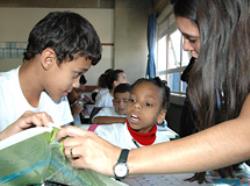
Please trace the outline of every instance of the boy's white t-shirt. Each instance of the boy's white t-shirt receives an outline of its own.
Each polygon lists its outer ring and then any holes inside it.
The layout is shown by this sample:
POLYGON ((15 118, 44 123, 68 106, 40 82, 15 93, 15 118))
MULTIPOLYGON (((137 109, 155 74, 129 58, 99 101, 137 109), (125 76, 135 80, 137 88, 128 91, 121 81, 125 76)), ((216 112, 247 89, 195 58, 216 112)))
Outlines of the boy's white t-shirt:
POLYGON ((66 96, 62 97, 59 102, 54 102, 46 92, 42 92, 40 99, 39 106, 35 108, 30 105, 26 99, 23 94, 20 86, 19 75, 19 67, 6 72, 0 73, 0 131, 4 130, 7 127, 18 119, 23 113, 27 111, 40 112, 45 112, 49 114, 52 118, 55 123, 63 125, 72 122, 73 120, 68 100, 66 96))
MULTIPOLYGON (((133 139, 129 132, 127 127, 126 124, 121 123, 117 123, 117 124, 104 125, 100 125, 95 129, 95 133, 99 136, 111 143, 121 148, 125 148, 130 149, 139 148, 136 146, 138 145, 141 146, 141 145, 137 143, 137 145, 136 145, 133 141, 133 139)), ((173 131, 171 129, 167 129, 169 130, 161 131, 157 130, 156 135, 156 139, 154 143, 153 144, 161 143, 163 142, 170 141, 171 138, 176 138, 177 136, 177 134, 173 131)))

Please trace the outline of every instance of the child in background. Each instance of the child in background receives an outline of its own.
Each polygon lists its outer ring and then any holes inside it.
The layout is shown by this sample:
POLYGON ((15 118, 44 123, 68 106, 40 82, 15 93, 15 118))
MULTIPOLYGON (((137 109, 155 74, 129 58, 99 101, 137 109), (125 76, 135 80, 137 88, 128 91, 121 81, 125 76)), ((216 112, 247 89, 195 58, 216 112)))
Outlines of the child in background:
POLYGON ((108 87, 107 86, 107 75, 109 72, 110 71, 114 70, 112 69, 106 69, 108 70, 104 70, 106 71, 98 77, 97 87, 98 87, 97 89, 93 91, 92 96, 92 98, 95 103, 99 101, 103 94, 104 94, 109 91, 108 87))
POLYGON ((127 115, 128 102, 130 97, 130 88, 131 88, 129 84, 120 84, 114 88, 114 96, 113 103, 114 107, 109 107, 103 108, 93 117, 92 122, 92 123, 99 124, 105 124, 120 123, 124 123, 126 119, 127 115))
MULTIPOLYGON (((74 124, 81 124, 81 116, 80 116, 84 109, 85 99, 86 98, 82 96, 82 92, 81 88, 73 88, 71 92, 69 93, 67 97, 69 101, 70 106, 72 115, 73 115, 74 120, 74 124)), ((82 75, 79 81, 81 86, 85 85, 87 82, 87 81, 84 75, 82 75)))
POLYGON ((122 83, 128 83, 127 77, 125 72, 123 70, 119 69, 116 70, 108 69, 108 71, 104 73, 103 77, 101 74, 102 80, 103 81, 105 81, 108 89, 108 91, 103 92, 101 96, 99 97, 97 96, 96 98, 95 107, 103 108, 104 107, 113 107, 113 92, 115 87, 122 83))
POLYGON ((9 125, 13 123, 27 111, 38 112, 45 112, 52 117, 53 122, 60 124, 66 124, 73 121, 67 97, 68 93, 75 87, 79 87, 79 82, 80 76, 84 73, 93 65, 97 64, 101 57, 101 47, 100 40, 93 26, 83 17, 73 12, 52 12, 37 23, 30 33, 27 48, 24 54, 24 63, 19 67, 8 72, 2 73, 0 77, 0 131, 4 130, 9 125))
POLYGON ((101 75, 98 80, 98 84, 102 83, 102 87, 107 87, 105 88, 101 88, 99 93, 97 95, 95 101, 95 105, 90 115, 90 121, 92 121, 92 118, 103 108, 109 107, 113 107, 113 94, 114 88, 118 85, 122 83, 128 83, 127 77, 125 72, 124 71, 119 69, 115 70, 111 69, 107 69, 104 74, 101 75))
POLYGON ((124 125, 123 123, 109 125, 108 127, 104 125, 98 127, 95 131, 96 134, 113 144, 122 148, 126 148, 130 149, 137 148, 142 146, 155 144, 171 140, 169 139, 177 137, 176 133, 170 129, 166 131, 157 131, 157 123, 162 123, 165 118, 166 110, 166 94, 165 87, 163 83, 159 78, 151 79, 145 79, 143 78, 136 81, 132 86, 128 107, 127 120, 124 125))

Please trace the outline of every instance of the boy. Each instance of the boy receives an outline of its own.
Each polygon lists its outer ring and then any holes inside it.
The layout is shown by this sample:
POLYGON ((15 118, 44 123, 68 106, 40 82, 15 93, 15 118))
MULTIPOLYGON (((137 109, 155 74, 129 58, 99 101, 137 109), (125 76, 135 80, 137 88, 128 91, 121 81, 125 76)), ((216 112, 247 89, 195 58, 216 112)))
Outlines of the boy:
POLYGON ((92 122, 92 123, 99 124, 106 124, 117 123, 121 123, 125 122, 127 113, 127 105, 129 100, 130 94, 130 88, 131 88, 129 84, 125 83, 126 84, 120 84, 114 88, 114 96, 113 103, 114 107, 109 107, 103 108, 93 117, 92 122))
POLYGON ((16 121, 25 111, 40 112, 45 112, 49 114, 54 122, 62 125, 73 121, 66 95, 75 87, 79 87, 79 82, 80 76, 88 70, 91 65, 97 64, 101 57, 101 46, 99 38, 94 28, 86 19, 75 13, 71 12, 52 12, 37 23, 30 33, 27 48, 23 58, 24 62, 21 66, 8 72, 2 73, 0 77, 0 131, 4 130, 10 124, 16 121))

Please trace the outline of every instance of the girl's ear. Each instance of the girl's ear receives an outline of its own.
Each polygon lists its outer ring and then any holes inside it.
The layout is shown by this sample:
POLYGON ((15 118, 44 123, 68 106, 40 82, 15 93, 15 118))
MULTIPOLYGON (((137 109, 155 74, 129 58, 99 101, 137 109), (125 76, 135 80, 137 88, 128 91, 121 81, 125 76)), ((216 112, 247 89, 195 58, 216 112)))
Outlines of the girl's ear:
POLYGON ((165 109, 161 109, 160 113, 158 115, 157 119, 157 123, 160 124, 165 120, 166 112, 166 110, 165 109))
POLYGON ((115 80, 113 83, 113 87, 115 87, 119 84, 118 81, 115 80))
POLYGON ((41 64, 44 70, 46 70, 46 71, 50 69, 53 65, 57 64, 57 60, 55 51, 54 50, 50 48, 47 48, 43 50, 41 54, 41 64))

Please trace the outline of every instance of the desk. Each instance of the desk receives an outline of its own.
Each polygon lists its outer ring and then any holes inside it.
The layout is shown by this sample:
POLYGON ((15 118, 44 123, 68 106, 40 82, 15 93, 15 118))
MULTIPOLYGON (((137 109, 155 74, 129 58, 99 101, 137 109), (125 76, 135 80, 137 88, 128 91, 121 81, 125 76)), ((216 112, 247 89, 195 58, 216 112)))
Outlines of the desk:
POLYGON ((235 178, 230 179, 230 178, 225 179, 221 178, 215 177, 208 172, 206 177, 209 182, 210 183, 199 184, 196 182, 192 182, 184 181, 184 180, 193 176, 193 174, 168 174, 146 175, 130 176, 123 181, 125 183, 131 186, 249 186, 250 184, 250 168, 246 164, 242 164, 241 167, 242 171, 237 174, 239 175, 235 178))
POLYGON ((125 183, 131 186, 211 186, 211 184, 199 184, 196 182, 192 182, 184 181, 184 180, 193 176, 193 174, 159 174, 155 175, 146 175, 130 176, 124 180, 122 181, 125 183))

